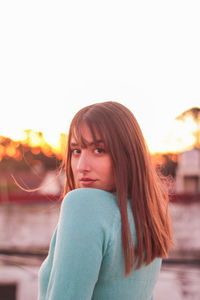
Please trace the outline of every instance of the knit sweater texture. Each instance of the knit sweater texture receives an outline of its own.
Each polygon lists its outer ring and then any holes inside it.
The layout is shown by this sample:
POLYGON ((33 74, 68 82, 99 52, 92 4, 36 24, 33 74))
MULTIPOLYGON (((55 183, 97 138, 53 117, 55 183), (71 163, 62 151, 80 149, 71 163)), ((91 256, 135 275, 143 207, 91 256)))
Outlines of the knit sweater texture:
MULTIPOLYGON (((161 259, 157 258, 147 266, 144 263, 139 270, 133 269, 130 276, 125 277, 125 273, 123 249, 121 235, 121 218, 116 195, 99 189, 84 188, 74 190, 68 193, 65 197, 61 205, 59 220, 52 238, 48 255, 42 264, 39 273, 39 293, 38 300, 142 300, 153 300, 153 291, 160 271, 161 263, 161 259)), ((136 235, 134 222, 131 208, 130 201, 127 201, 127 208, 129 220, 134 246, 136 242, 136 235)))

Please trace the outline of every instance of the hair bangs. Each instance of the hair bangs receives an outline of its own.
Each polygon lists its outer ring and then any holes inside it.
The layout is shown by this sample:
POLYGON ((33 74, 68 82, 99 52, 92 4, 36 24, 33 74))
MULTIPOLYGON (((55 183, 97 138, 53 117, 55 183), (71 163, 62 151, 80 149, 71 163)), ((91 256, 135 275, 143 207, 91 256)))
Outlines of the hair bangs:
POLYGON ((71 127, 71 137, 73 136, 78 145, 79 145, 83 148, 85 148, 88 146, 88 142, 84 139, 82 132, 82 128, 83 124, 86 124, 88 127, 91 133, 93 140, 94 145, 98 146, 100 142, 104 143, 104 146, 107 150, 108 146, 108 141, 107 143, 108 138, 106 136, 104 128, 99 123, 99 119, 98 122, 95 122, 95 120, 91 120, 90 118, 83 115, 81 119, 80 116, 75 120, 74 121, 71 127))

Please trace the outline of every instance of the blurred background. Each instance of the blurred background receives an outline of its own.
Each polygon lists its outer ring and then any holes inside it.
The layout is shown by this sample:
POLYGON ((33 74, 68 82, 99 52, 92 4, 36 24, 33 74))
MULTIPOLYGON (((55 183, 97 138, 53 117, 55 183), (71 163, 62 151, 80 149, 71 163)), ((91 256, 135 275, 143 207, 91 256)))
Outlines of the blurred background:
POLYGON ((133 112, 141 127, 156 169, 166 176, 171 177, 170 194, 170 211, 173 222, 175 248, 170 251, 169 258, 163 261, 161 272, 155 290, 155 300, 179 299, 200 300, 200 217, 200 51, 200 1, 170 0, 166 2, 162 1, 77 1, 0 1, 0 107, 1 111, 0 120, 0 300, 37 300, 37 279, 39 267, 47 254, 51 237, 58 220, 60 202, 64 181, 64 173, 59 169, 64 156, 68 130, 71 119, 80 108, 93 103, 105 101, 117 101, 125 105, 133 112), (27 193, 24 189, 34 190, 27 193))

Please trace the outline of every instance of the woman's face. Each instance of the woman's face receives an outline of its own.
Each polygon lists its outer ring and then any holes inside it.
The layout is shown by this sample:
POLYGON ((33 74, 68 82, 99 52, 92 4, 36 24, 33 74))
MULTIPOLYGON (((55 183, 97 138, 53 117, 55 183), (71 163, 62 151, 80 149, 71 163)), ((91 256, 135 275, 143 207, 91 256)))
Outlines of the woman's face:
POLYGON ((103 141, 100 140, 100 136, 95 132, 98 141, 98 145, 94 145, 93 138, 91 132, 89 128, 86 124, 83 124, 81 129, 82 137, 86 141, 87 147, 82 148, 77 142, 73 134, 70 142, 71 152, 72 150, 71 162, 71 166, 75 182, 76 188, 95 188, 104 190, 110 192, 114 191, 115 187, 113 173, 112 162, 110 154, 106 152, 105 147, 103 141))

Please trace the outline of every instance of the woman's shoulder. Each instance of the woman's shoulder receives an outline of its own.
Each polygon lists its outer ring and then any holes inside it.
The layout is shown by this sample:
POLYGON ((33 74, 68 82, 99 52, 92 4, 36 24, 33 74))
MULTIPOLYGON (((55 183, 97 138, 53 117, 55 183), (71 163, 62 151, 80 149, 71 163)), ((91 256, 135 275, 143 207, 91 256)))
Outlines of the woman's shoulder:
POLYGON ((105 190, 94 188, 77 188, 79 189, 75 189, 67 193, 65 197, 66 197, 70 198, 68 197, 85 196, 92 196, 109 197, 115 197, 113 193, 105 191, 105 190))
POLYGON ((101 206, 99 207, 106 205, 107 207, 112 206, 110 207, 114 206, 117 207, 117 199, 115 194, 99 189, 91 188, 90 188, 80 188, 71 191, 67 193, 63 200, 63 205, 69 204, 72 205, 86 205, 88 204, 93 206, 94 205, 101 206))
POLYGON ((117 215, 120 217, 120 214, 117 202, 117 198, 115 194, 107 192, 103 190, 90 188, 82 188, 76 189, 71 191, 67 193, 63 200, 61 207, 62 210, 69 210, 73 213, 77 213, 89 217, 89 218, 94 217, 97 219, 100 218, 111 219, 117 215))

